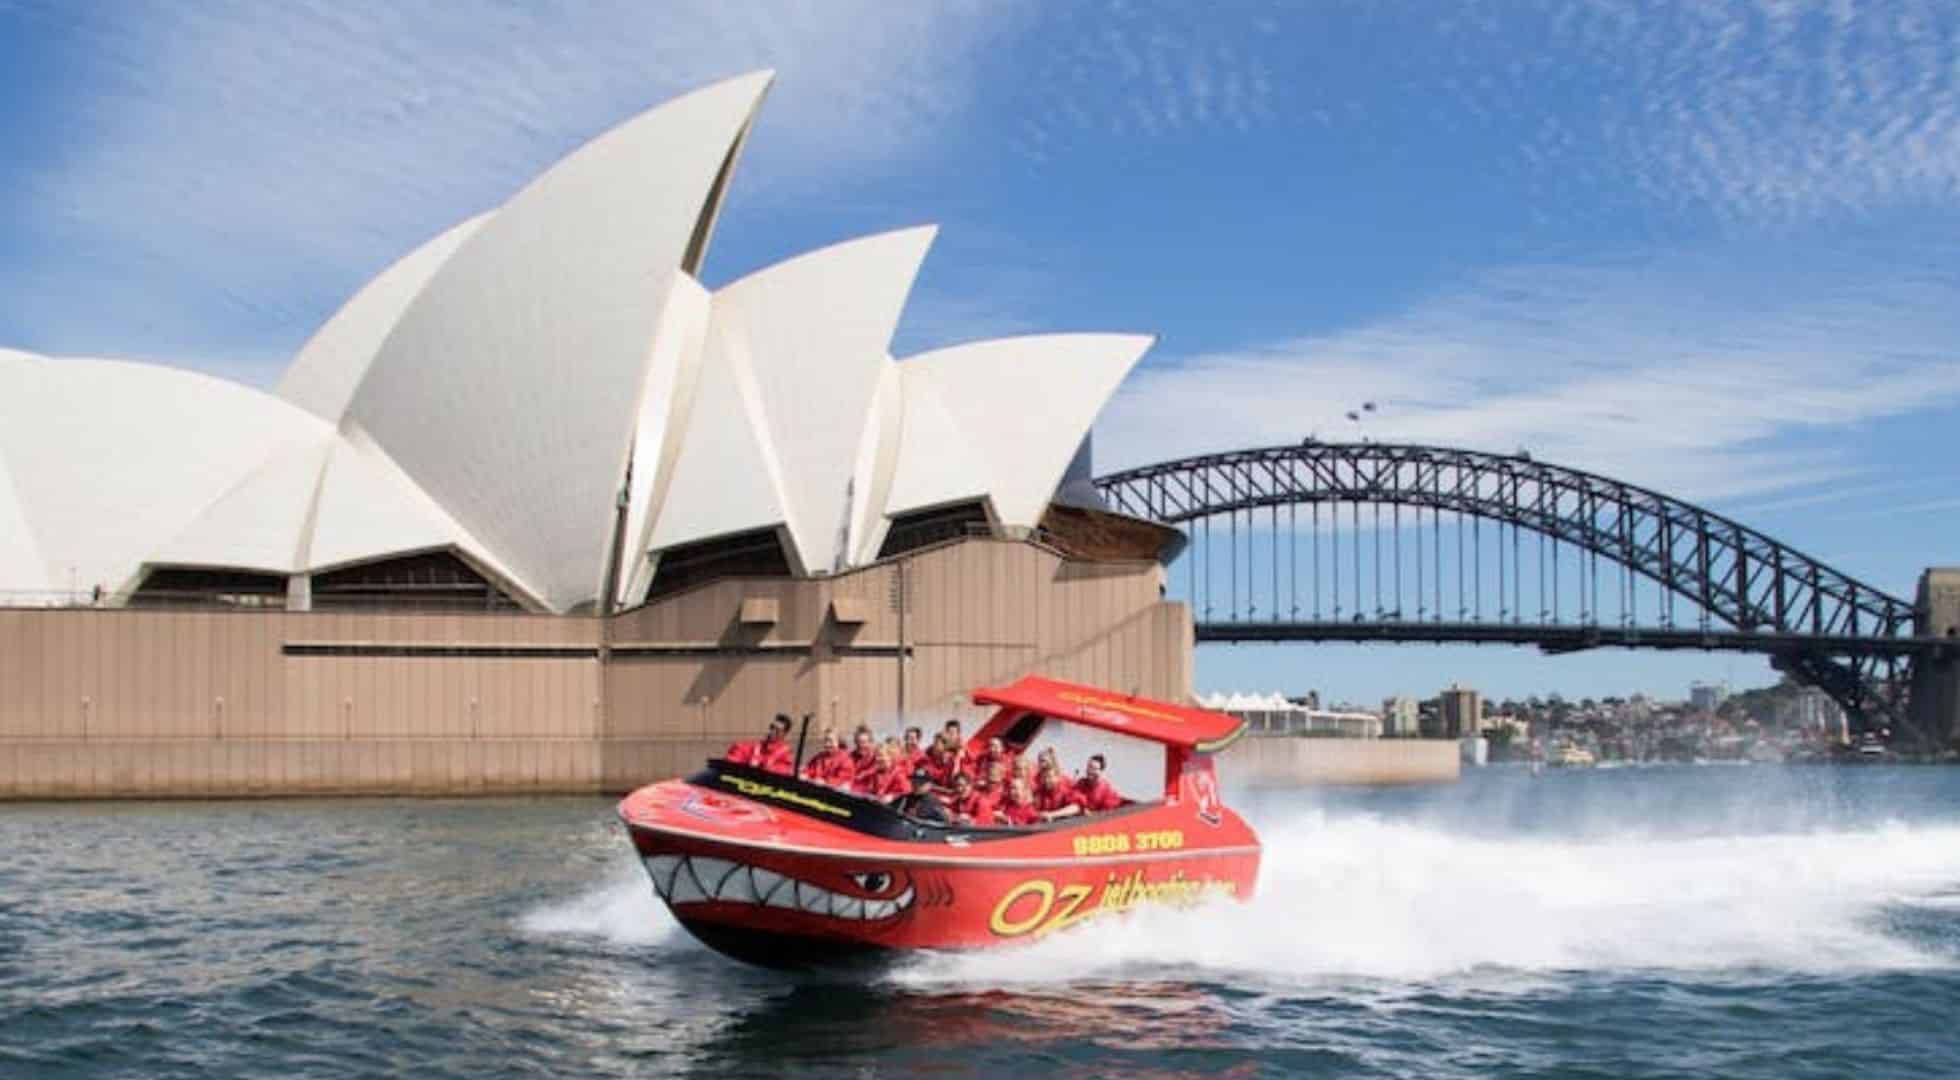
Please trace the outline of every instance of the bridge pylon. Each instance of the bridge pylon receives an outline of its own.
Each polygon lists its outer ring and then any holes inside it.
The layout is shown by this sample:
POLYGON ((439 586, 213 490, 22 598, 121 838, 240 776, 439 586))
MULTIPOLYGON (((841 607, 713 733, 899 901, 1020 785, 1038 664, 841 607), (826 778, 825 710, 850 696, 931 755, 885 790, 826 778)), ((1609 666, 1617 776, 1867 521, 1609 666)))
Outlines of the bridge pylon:
MULTIPOLYGON (((1956 649, 1914 658, 1908 712, 1913 736, 1928 750, 1960 748, 1960 640, 1956 640, 1956 649)), ((1960 568, 1945 567, 1925 569, 1919 580, 1916 599, 1915 636, 1960 639, 1960 568)))

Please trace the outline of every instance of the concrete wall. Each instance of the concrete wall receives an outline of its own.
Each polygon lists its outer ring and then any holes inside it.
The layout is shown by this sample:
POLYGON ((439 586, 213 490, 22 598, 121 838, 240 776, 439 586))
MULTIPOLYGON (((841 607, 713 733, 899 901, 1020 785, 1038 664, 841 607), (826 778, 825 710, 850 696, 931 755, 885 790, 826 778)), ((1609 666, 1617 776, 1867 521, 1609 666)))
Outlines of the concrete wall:
POLYGON ((269 795, 335 792, 592 790, 597 772, 599 670, 592 620, 539 617, 114 610, 0 610, 0 797, 269 795), (472 647, 479 650, 583 646, 583 656, 388 656, 292 655, 290 649, 371 645, 379 642, 472 647))
POLYGON ((1004 682, 1032 672, 1173 699, 1190 696, 1193 633, 1187 609, 1159 598, 1160 567, 1153 563, 1079 563, 1030 544, 970 539, 832 578, 809 581, 720 581, 613 619, 605 675, 609 708, 603 756, 604 784, 614 790, 690 768, 734 739, 754 737, 775 712, 812 716, 812 739, 824 724, 846 729, 865 719, 886 730, 900 723, 900 636, 912 652, 903 672, 905 720, 930 727, 953 715, 977 715, 965 698, 975 687, 1004 682), (769 626, 743 626, 737 618, 744 599, 773 600, 778 618, 769 626), (692 652, 692 644, 719 643, 718 656, 692 652), (833 616, 833 603, 862 623, 839 623, 833 616))
POLYGON ((1245 737, 1220 754, 1220 773, 1229 783, 1259 786, 1286 786, 1310 784, 1388 785, 1451 782, 1460 778, 1460 747, 1456 739, 1367 739, 1271 737, 1245 737))
POLYGON ((312 794, 620 791, 691 769, 736 738, 752 737, 779 710, 848 726, 863 718, 890 729, 898 719, 901 635, 912 651, 903 674, 907 717, 928 724, 961 711, 971 688, 1035 672, 1178 700, 1191 694, 1192 626, 1184 605, 1162 602, 1156 563, 1083 563, 1026 543, 969 539, 825 580, 718 582, 606 620, 546 616, 54 609, 0 610, 0 798, 208 796, 312 794), (738 614, 752 598, 774 601, 774 622, 744 625, 738 614))

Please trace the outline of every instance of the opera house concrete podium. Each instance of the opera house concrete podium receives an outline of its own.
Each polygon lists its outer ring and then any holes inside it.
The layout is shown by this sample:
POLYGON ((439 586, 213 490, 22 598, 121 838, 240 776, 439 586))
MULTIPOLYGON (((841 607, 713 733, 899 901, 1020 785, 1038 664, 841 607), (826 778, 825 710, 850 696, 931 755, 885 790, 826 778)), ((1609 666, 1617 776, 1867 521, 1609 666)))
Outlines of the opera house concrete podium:
POLYGON ((770 75, 727 80, 659 106, 588 142, 498 207, 430 239, 359 290, 298 352, 275 394, 164 365, 0 353, 0 797, 623 789, 676 772, 782 711, 840 725, 952 716, 967 689, 1033 671, 1173 699, 1190 695, 1189 612, 1162 599, 1163 567, 1176 533, 1069 497, 1096 413, 1150 344, 1144 336, 1072 333, 983 341, 894 360, 889 343, 934 229, 903 229, 810 252, 710 291, 696 278, 724 195, 770 75))

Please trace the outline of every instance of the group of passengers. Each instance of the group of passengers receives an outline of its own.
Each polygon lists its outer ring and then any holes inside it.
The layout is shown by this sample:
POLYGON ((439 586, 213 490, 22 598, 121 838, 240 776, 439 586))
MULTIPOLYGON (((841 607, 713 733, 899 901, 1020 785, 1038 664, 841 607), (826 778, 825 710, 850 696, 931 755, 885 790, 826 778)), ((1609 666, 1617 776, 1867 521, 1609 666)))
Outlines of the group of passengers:
MULTIPOLYGON (((907 728, 901 737, 878 740, 868 724, 856 727, 848 750, 835 729, 824 729, 820 750, 801 767, 802 779, 890 804, 900 802, 906 812, 925 819, 980 826, 1027 826, 1080 814, 1104 812, 1120 807, 1125 801, 1105 775, 1106 761, 1101 754, 1090 755, 1079 778, 1064 772, 1054 747, 1043 748, 1031 761, 994 736, 976 753, 970 751, 958 720, 949 720, 926 750, 921 728, 907 728)), ((788 776, 794 769, 794 755, 788 743, 789 717, 778 714, 760 741, 736 743, 725 756, 729 761, 788 776)))

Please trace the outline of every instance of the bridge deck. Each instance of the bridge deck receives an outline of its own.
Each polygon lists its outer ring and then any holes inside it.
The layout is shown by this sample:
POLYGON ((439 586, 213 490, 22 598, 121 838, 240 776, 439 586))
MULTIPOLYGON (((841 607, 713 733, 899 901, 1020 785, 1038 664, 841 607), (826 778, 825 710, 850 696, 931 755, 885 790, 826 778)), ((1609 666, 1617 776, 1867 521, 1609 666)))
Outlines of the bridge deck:
POLYGON ((1788 634, 1771 631, 1749 632, 1721 629, 1633 627, 1568 624, 1370 620, 1364 621, 1198 621, 1195 634, 1199 642, 1280 642, 1284 641, 1502 644, 1535 645, 1552 654, 1602 647, 1621 647, 1682 650, 1720 650, 1776 653, 1823 651, 1839 655, 1904 656, 1943 655, 1960 647, 1960 641, 1942 638, 1788 634))

